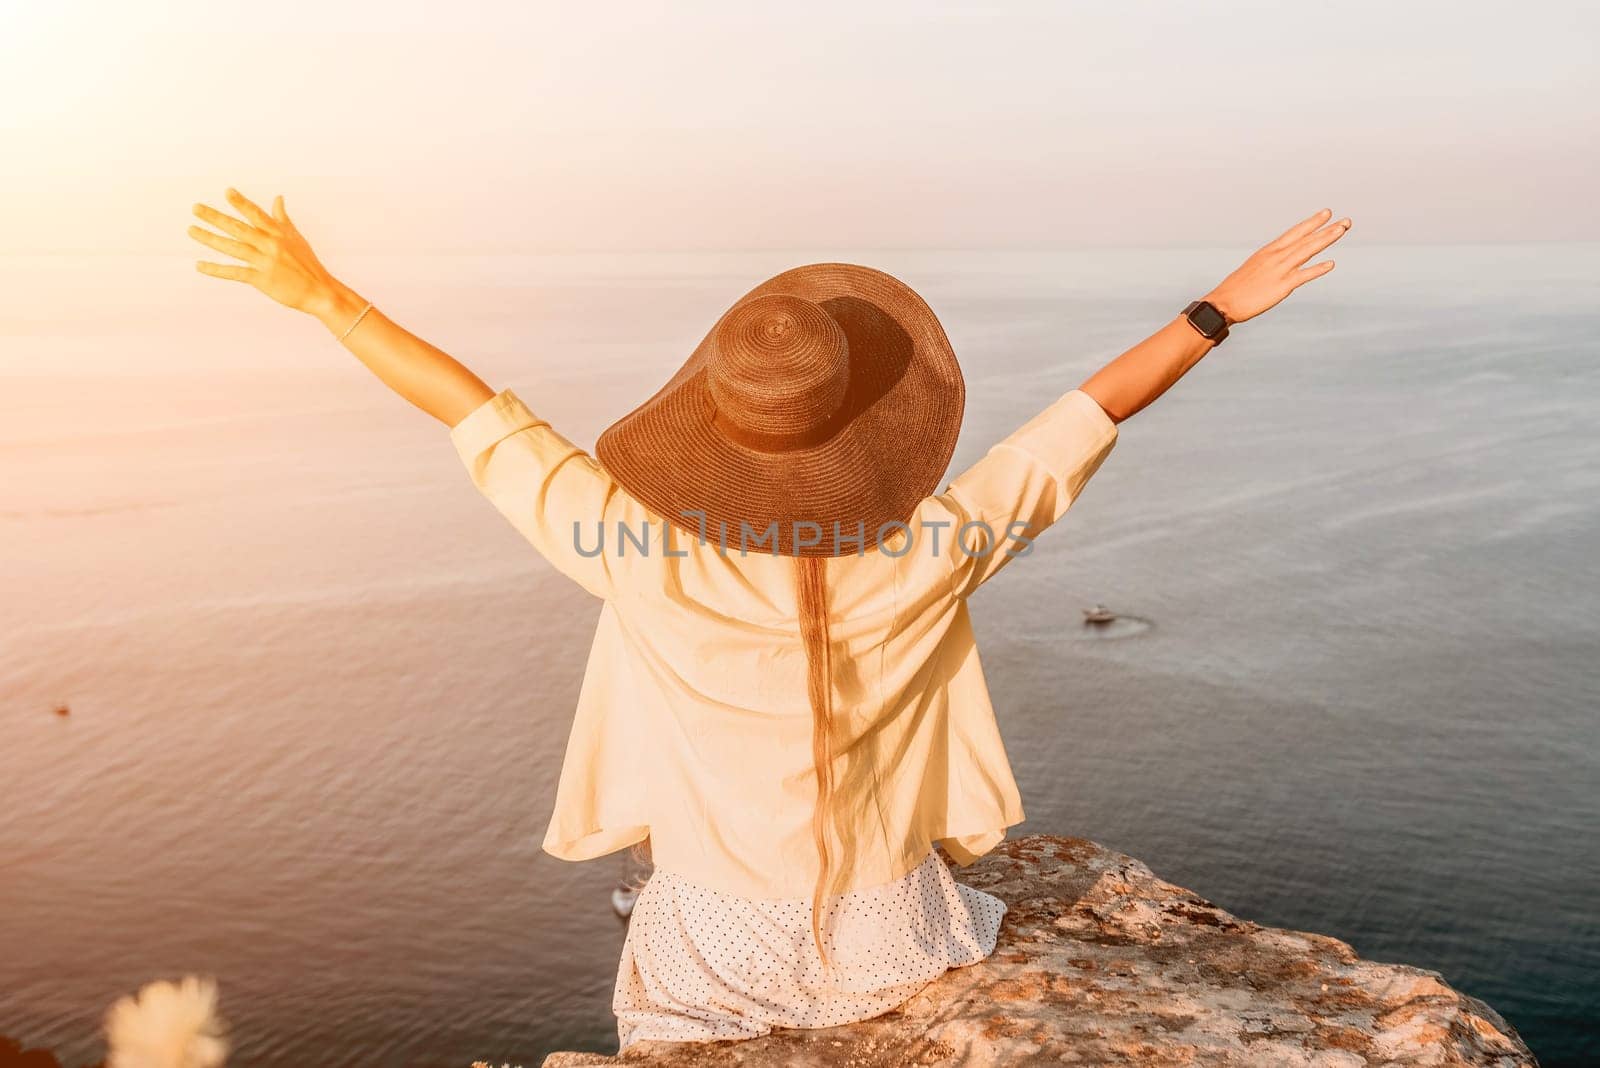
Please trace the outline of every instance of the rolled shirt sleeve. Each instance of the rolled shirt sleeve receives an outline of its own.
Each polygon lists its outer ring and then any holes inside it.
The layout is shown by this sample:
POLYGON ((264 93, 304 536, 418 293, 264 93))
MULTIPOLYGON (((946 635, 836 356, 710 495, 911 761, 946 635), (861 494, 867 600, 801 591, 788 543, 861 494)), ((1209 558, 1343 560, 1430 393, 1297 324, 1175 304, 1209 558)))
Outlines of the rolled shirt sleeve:
POLYGON ((450 437, 475 486, 513 526, 555 568, 600 598, 610 598, 612 582, 605 556, 599 549, 596 531, 617 484, 592 456, 553 430, 547 422, 533 413, 509 388, 490 398, 450 429, 450 437))
POLYGON ((957 533, 962 545, 952 550, 954 591, 959 596, 968 596, 1009 562, 1029 549, 1031 540, 1064 515, 1116 445, 1117 425, 1088 393, 1072 389, 1038 414, 953 480, 942 497, 961 522, 957 533))

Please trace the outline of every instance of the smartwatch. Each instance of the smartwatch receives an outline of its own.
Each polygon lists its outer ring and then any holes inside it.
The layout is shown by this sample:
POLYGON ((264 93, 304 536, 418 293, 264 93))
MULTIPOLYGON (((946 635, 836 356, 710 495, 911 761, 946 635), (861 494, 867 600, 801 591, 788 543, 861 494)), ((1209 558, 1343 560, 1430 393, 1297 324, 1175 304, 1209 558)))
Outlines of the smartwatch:
POLYGON ((1220 344, 1228 335, 1229 325, 1225 316, 1210 302, 1203 300, 1192 301, 1185 309, 1183 313, 1188 322, 1202 335, 1216 344, 1220 344))

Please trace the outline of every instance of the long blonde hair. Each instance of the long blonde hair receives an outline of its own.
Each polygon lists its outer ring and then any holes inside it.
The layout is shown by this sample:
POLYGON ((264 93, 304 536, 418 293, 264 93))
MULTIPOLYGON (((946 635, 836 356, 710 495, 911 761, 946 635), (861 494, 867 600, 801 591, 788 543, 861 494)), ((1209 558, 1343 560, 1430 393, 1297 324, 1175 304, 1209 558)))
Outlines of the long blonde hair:
MULTIPOLYGON (((825 968, 832 966, 821 935, 822 913, 831 880, 842 873, 835 871, 827 834, 835 798, 832 680, 832 648, 829 629, 825 558, 796 556, 796 578, 799 627, 807 662, 807 689, 813 716, 813 755, 818 783, 818 795, 813 817, 813 829, 820 865, 811 911, 813 938, 825 968)), ((638 863, 653 864, 653 852, 649 836, 632 847, 632 854, 638 863)))
POLYGON ((820 865, 812 906, 812 929, 815 943, 825 968, 832 966, 821 936, 822 910, 827 899, 830 879, 835 875, 828 836, 828 828, 835 796, 832 682, 833 678, 832 649, 829 630, 826 573, 826 559, 819 557, 796 557, 797 602, 800 632, 807 661, 807 689, 813 716, 813 755, 818 785, 818 795, 813 817, 813 829, 820 865))

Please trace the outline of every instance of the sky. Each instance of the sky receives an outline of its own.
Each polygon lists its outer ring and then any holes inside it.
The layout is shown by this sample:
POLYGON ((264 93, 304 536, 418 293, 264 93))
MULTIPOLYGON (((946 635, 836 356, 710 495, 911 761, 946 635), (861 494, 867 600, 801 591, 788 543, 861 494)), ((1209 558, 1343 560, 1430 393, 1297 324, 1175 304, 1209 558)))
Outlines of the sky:
POLYGON ((1369 243, 1600 239, 1600 64, 1600 6, 1588 3, 984 3, 484 3, 90 4, 0 0, 0 253, 166 251, 182 248, 193 202, 220 204, 229 184, 265 203, 281 192, 300 225, 350 251, 559 251, 573 249, 943 248, 1241 244, 1325 207, 1354 218, 1369 243))

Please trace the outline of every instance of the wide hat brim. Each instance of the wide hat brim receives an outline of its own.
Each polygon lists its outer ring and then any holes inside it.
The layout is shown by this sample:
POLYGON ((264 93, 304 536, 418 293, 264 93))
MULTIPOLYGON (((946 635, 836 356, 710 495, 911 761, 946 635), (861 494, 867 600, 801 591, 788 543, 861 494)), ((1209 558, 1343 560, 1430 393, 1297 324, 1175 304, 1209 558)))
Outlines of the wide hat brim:
POLYGON ((871 551, 909 520, 920 501, 935 491, 953 454, 962 419, 965 395, 963 376, 945 332, 928 305, 908 286, 884 272, 854 264, 818 263, 787 270, 750 290, 722 318, 749 299, 770 294, 796 295, 821 307, 843 330, 849 351, 849 378, 836 427, 822 442, 784 450, 759 449, 734 441, 718 427, 707 371, 720 319, 673 378, 649 399, 604 431, 597 441, 596 457, 618 483, 650 511, 684 531, 736 550, 799 556, 842 556, 871 551))

